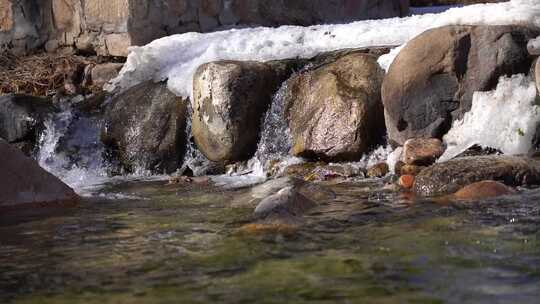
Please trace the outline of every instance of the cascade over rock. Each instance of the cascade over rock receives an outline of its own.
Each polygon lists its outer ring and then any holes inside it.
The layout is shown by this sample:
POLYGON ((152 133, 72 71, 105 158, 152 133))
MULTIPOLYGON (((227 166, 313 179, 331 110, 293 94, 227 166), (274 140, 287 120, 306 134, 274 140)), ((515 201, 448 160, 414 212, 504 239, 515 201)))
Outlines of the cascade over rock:
POLYGON ((471 109, 473 93, 477 91, 488 91, 495 88, 500 76, 529 72, 532 60, 527 51, 527 42, 532 38, 536 37, 538 33, 528 28, 516 26, 448 26, 427 31, 410 41, 401 51, 391 66, 385 78, 382 89, 382 96, 385 109, 385 117, 390 142, 401 145, 409 138, 441 138, 449 129, 453 121, 462 118, 464 114, 471 109))
POLYGON ((265 63, 249 61, 245 62, 233 61, 221 61, 205 64, 199 67, 194 77, 193 91, 194 101, 194 108, 192 122, 192 130, 195 141, 201 152, 209 159, 216 162, 228 163, 237 161, 248 160, 255 152, 259 138, 261 119, 271 103, 273 94, 277 91, 282 82, 286 80, 294 69, 298 67, 299 61, 290 60, 286 61, 265 63))
POLYGON ((170 92, 163 83, 154 83, 150 81, 136 86, 113 98, 106 106, 104 117, 104 125, 101 136, 114 160, 119 159, 122 169, 128 172, 134 172, 140 170, 156 173, 171 173, 176 171, 181 165, 184 156, 186 144, 187 102, 180 99, 170 92))
POLYGON ((288 89, 285 95, 286 115, 293 139, 293 146, 292 153, 296 156, 311 158, 318 158, 330 161, 359 160, 370 147, 381 140, 385 132, 383 117, 383 109, 380 97, 380 88, 384 76, 384 72, 377 62, 377 57, 359 52, 353 52, 311 69, 294 76, 289 80, 288 89))
POLYGON ((57 178, 43 169, 33 160, 25 155, 2 139, 0 139, 0 177, 1 190, 0 193, 0 209, 22 208, 30 204, 37 204, 41 206, 52 206, 60 204, 72 204, 77 202, 79 198, 72 189, 57 178))

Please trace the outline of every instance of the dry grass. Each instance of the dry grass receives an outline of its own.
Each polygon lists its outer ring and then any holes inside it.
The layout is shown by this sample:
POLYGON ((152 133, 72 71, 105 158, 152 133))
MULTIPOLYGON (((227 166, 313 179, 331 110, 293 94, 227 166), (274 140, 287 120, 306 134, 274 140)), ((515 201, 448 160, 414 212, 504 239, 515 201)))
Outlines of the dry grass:
POLYGON ((65 83, 76 83, 82 77, 84 66, 92 63, 87 59, 79 56, 67 55, 40 54, 23 57, 19 57, 8 53, 0 53, 0 95, 12 93, 23 94, 28 94, 36 96, 45 96, 50 95, 63 88, 65 83))

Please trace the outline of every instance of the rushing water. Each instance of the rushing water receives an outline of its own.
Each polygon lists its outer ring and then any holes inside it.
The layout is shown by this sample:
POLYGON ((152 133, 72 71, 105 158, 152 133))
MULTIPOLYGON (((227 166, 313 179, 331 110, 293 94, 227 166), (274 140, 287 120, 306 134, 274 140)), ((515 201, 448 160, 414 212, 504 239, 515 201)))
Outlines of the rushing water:
POLYGON ((325 184, 337 194, 335 200, 323 202, 306 215, 300 229, 277 233, 255 233, 243 227, 252 221, 253 197, 251 188, 227 189, 211 185, 168 185, 164 182, 134 182, 112 183, 100 191, 105 194, 122 193, 132 198, 108 200, 97 197, 86 199, 77 209, 49 210, 47 216, 32 214, 0 215, 0 303, 312 303, 537 303, 540 295, 540 190, 534 190, 514 196, 487 201, 472 205, 438 205, 428 201, 413 203, 386 189, 383 181, 363 181, 325 184))

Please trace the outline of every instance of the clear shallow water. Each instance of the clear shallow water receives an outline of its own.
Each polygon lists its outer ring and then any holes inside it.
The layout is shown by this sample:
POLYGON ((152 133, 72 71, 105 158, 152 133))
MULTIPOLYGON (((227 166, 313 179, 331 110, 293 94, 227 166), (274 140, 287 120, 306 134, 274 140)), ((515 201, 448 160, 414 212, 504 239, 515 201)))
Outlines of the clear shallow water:
POLYGON ((76 209, 45 211, 49 214, 13 214, 0 216, 0 302, 33 303, 305 303, 537 303, 540 292, 540 191, 536 190, 510 197, 480 203, 472 207, 463 205, 443 206, 428 202, 410 202, 391 192, 384 190, 382 182, 368 181, 328 185, 336 194, 334 201, 322 203, 306 215, 300 228, 282 233, 257 233, 241 228, 250 223, 254 204, 250 189, 229 189, 207 185, 167 185, 162 181, 112 183, 101 191, 114 201, 96 197, 87 199, 76 209))

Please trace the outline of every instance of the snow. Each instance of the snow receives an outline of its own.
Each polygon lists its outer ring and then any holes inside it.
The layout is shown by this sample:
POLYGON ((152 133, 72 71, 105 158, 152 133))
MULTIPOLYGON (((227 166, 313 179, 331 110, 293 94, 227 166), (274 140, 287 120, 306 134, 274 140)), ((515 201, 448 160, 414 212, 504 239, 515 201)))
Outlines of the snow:
POLYGON ((489 92, 478 92, 474 94, 471 111, 467 112, 462 120, 454 122, 450 131, 443 139, 448 148, 438 162, 451 159, 476 144, 482 147, 491 147, 511 155, 528 153, 531 148, 533 137, 536 131, 536 127, 540 120, 540 107, 535 104, 536 98, 536 87, 529 77, 520 74, 509 77, 501 77, 496 90, 489 92))
MULTIPOLYGON (((309 58, 323 52, 341 49, 377 46, 400 46, 426 30, 437 27, 455 24, 487 24, 492 25, 515 24, 540 27, 540 0, 513 0, 509 2, 490 4, 482 4, 450 9, 439 14, 429 14, 380 20, 370 20, 338 25, 320 25, 308 27, 286 26, 275 28, 256 28, 236 29, 205 34, 191 33, 171 36, 156 40, 145 46, 130 48, 126 64, 117 78, 105 87, 109 91, 117 90, 121 91, 139 83, 151 79, 155 81, 168 80, 168 88, 178 96, 187 97, 191 96, 193 74, 200 65, 217 60, 248 60, 265 61, 297 57, 309 58)), ((388 67, 390 62, 385 63, 388 67)))

